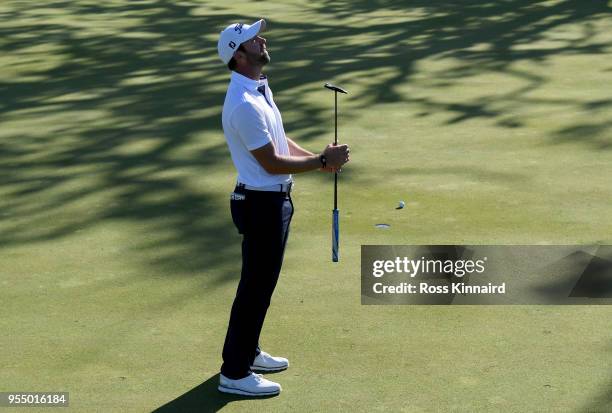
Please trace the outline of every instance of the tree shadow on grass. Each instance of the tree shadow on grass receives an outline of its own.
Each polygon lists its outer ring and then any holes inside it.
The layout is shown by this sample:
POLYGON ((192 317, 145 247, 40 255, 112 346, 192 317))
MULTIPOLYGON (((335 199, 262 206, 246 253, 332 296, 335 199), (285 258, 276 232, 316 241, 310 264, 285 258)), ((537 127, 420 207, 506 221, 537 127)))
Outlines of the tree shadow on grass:
MULTIPOLYGON (((221 132, 220 115, 228 74, 216 57, 217 33, 231 21, 253 19, 220 11, 207 3, 131 2, 97 5, 51 0, 44 9, 25 10, 16 3, 5 11, 0 33, 5 41, 0 48, 10 59, 7 72, 12 76, 0 82, 4 125, 0 147, 0 178, 3 184, 2 212, 13 220, 4 223, 0 243, 1 248, 60 239, 104 222, 135 223, 152 227, 160 237, 135 245, 135 250, 159 251, 162 263, 192 262, 180 271, 191 275, 231 260, 236 241, 226 205, 217 190, 207 189, 207 176, 234 175, 221 132), (100 196, 107 203, 96 213, 88 213, 78 206, 100 196), (67 218, 62 212, 71 207, 77 212, 67 218), (201 175, 202 185, 193 185, 201 175)), ((501 127, 520 128, 521 121, 507 114, 514 107, 534 103, 528 95, 546 84, 546 77, 513 68, 515 61, 544 62, 555 55, 604 54, 609 46, 595 39, 588 22, 608 13, 607 2, 566 0, 554 3, 512 0, 497 2, 408 2, 372 1, 343 2, 320 0, 304 13, 324 12, 337 18, 329 23, 310 19, 300 23, 272 20, 269 43, 274 59, 270 69, 279 106, 301 113, 287 122, 287 131, 307 142, 331 132, 331 103, 312 99, 325 81, 364 82, 348 103, 353 110, 342 115, 345 123, 356 120, 360 111, 381 103, 403 102, 413 104, 424 116, 436 112, 449 112, 448 125, 488 117, 501 127), (406 94, 406 84, 440 91, 485 72, 517 79, 519 86, 508 91, 454 101, 432 96, 406 94), (553 48, 523 47, 541 40, 550 30, 581 21, 586 26, 578 38, 557 42, 553 48), (456 62, 452 70, 440 70, 419 78, 418 62, 452 57, 456 62), (290 63, 301 61, 300 70, 290 69, 290 63), (390 75, 377 77, 380 68, 389 70, 390 75), (356 24, 355 19, 364 16, 364 23, 356 24), (386 12, 395 19, 387 23, 386 12)), ((610 123, 576 125, 559 132, 560 140, 586 139, 599 149, 611 147, 605 139, 610 123)), ((583 102, 567 100, 563 104, 589 111, 603 111, 611 101, 583 102)), ((535 103, 555 106, 562 102, 544 100, 535 103)))
MULTIPOLYGON (((292 42, 276 44, 280 62, 304 61, 303 50, 307 50, 312 62, 305 62, 298 72, 288 70, 281 74, 281 89, 286 90, 296 83, 338 78, 344 86, 357 79, 363 87, 360 95, 351 98, 356 108, 366 110, 374 104, 400 102, 413 104, 424 117, 434 113, 449 113, 448 125, 480 118, 489 119, 501 128, 514 128, 523 126, 520 109, 533 106, 551 111, 595 110, 586 101, 572 98, 557 99, 545 98, 536 99, 532 95, 547 86, 548 78, 542 74, 516 65, 526 63, 546 66, 550 59, 566 56, 604 55, 610 52, 609 42, 597 38, 593 23, 611 15, 606 1, 584 2, 573 0, 555 2, 514 0, 494 2, 463 1, 459 2, 437 2, 413 1, 409 2, 371 1, 343 2, 331 0, 312 3, 319 12, 338 18, 335 24, 287 24, 282 33, 291 33, 290 28, 299 33, 314 33, 306 37, 294 35, 298 48, 292 42), (497 90, 492 84, 482 88, 477 77, 482 75, 502 77, 515 87, 497 90), (549 41, 552 33, 559 32, 567 25, 578 25, 580 31, 567 38, 556 36, 553 44, 549 41), (422 62, 449 61, 425 74, 419 66, 422 62), (472 91, 483 89, 479 96, 458 95, 455 86, 463 86, 472 91), (360 23, 343 24, 343 20, 360 19, 360 23)), ((568 129, 567 134, 578 140, 584 138, 568 129)))
POLYGON ((0 248, 62 239, 103 223, 125 223, 147 228, 140 244, 131 246, 136 257, 140 251, 157 251, 156 259, 147 263, 156 268, 167 268, 170 274, 199 274, 218 265, 235 261, 239 245, 227 208, 229 198, 207 188, 206 175, 215 170, 230 170, 227 148, 218 136, 221 128, 219 116, 224 94, 222 83, 214 74, 218 66, 210 51, 198 48, 203 28, 222 26, 235 16, 193 16, 192 8, 160 2, 139 3, 127 2, 122 6, 85 6, 77 2, 55 1, 43 10, 13 10, 6 13, 13 24, 2 26, 1 31, 6 40, 2 49, 24 62, 31 61, 32 65, 14 63, 19 75, 0 84, 3 95, 2 111, 10 116, 7 126, 16 125, 3 135, 10 143, 0 142, 0 175, 6 195, 2 201, 4 213, 11 221, 4 221, 0 248), (73 26, 74 18, 82 24, 73 26))
POLYGON ((601 122, 597 122, 585 123, 564 128, 556 132, 556 133, 552 141, 558 144, 575 143, 581 143, 589 146, 597 150, 608 150, 612 149, 612 136, 610 132, 612 129, 612 121, 603 121, 601 122))
MULTIPOLYGON (((139 228, 139 240, 129 247, 136 261, 173 275, 202 276, 213 285, 224 283, 237 275, 215 270, 235 263, 240 246, 228 214, 226 193, 212 184, 225 179, 229 184, 234 174, 221 131, 220 116, 228 75, 218 59, 216 49, 218 32, 234 20, 252 21, 255 17, 226 12, 208 2, 193 1, 171 2, 160 1, 99 3, 51 0, 42 8, 33 8, 26 2, 3 3, 0 28, 3 75, 0 79, 0 212, 0 249, 59 241, 102 225, 127 225, 139 228)), ((591 23, 610 15, 607 1, 563 0, 556 2, 518 0, 449 2, 362 0, 350 2, 321 0, 310 2, 300 22, 284 22, 282 16, 271 18, 268 38, 273 61, 269 69, 276 99, 287 118, 286 130, 308 144, 321 136, 331 136, 331 99, 322 102, 317 95, 326 81, 337 82, 351 91, 342 122, 357 122, 362 113, 375 105, 400 102, 423 116, 443 112, 448 114, 446 124, 458 124, 475 119, 487 119, 503 128, 521 127, 521 118, 512 114, 517 108, 534 105, 601 114, 610 107, 610 100, 533 98, 533 93, 542 90, 549 80, 546 75, 515 67, 516 63, 544 64, 558 56, 594 56, 609 53, 609 44, 597 39, 591 23), (478 90, 478 83, 468 83, 484 73, 513 81, 511 88, 500 91, 493 88, 476 96, 457 96, 452 87, 465 86, 478 90), (579 35, 542 47, 536 45, 550 33, 567 25, 580 25, 579 35), (453 62, 425 73, 419 64, 446 60, 453 62)), ((594 150, 606 149, 610 125, 604 120, 591 120, 559 130, 559 142, 584 141, 594 150)), ((176 411, 202 405, 218 410, 230 401, 216 392, 217 376, 165 406, 176 411)), ((480 171, 464 172, 469 177, 499 181, 512 188, 516 177, 480 171)), ((359 169, 357 158, 342 179, 348 182, 359 169)), ((114 345, 117 337, 111 336, 107 347, 114 345)), ((203 291, 188 291, 196 297, 203 291)))

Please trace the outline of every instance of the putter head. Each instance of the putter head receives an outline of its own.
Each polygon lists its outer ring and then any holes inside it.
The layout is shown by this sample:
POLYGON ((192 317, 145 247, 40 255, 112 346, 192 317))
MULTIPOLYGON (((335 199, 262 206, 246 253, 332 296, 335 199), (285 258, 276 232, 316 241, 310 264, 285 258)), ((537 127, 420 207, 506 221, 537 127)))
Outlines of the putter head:
POLYGON ((324 87, 334 91, 339 92, 344 94, 348 94, 349 93, 345 90, 337 86, 333 85, 329 83, 325 83, 324 87))

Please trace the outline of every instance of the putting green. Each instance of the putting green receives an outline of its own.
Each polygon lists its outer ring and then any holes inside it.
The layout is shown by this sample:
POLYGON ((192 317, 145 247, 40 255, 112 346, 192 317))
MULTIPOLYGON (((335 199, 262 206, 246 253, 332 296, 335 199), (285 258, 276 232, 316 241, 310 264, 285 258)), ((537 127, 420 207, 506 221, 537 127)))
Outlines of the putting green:
POLYGON ((6 0, 0 6, 1 49, 0 208, 1 288, 0 391, 70 391, 70 412, 292 411, 515 412, 612 412, 610 307, 604 306, 360 306, 360 245, 364 244, 539 244, 612 243, 612 107, 610 7, 605 1, 393 2, 387 0, 246 2, 232 8, 210 1, 49 1, 37 8, 20 1, 6 0), (296 211, 282 275, 261 337, 266 350, 291 358, 291 369, 272 376, 284 385, 280 397, 255 401, 216 393, 221 348, 239 273, 239 239, 227 209, 235 173, 221 132, 220 113, 228 77, 216 54, 217 32, 235 20, 251 21, 261 16, 268 18, 269 78, 289 136, 317 152, 333 139, 333 95, 321 85, 330 80, 351 92, 340 97, 340 141, 351 144, 352 160, 340 177, 341 262, 331 264, 332 177, 317 173, 296 176, 296 211))

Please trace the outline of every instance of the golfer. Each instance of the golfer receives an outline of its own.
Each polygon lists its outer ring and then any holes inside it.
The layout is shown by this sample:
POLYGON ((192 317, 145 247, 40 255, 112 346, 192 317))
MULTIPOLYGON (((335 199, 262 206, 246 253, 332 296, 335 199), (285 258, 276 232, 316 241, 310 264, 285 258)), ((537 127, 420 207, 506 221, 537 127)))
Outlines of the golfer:
POLYGON ((265 20, 260 20, 251 25, 239 23, 232 24, 222 31, 218 43, 218 52, 222 61, 232 72, 223 108, 222 119, 224 133, 237 173, 237 183, 230 201, 232 219, 239 233, 243 235, 241 276, 232 308, 223 349, 219 391, 250 396, 266 396, 279 394, 281 385, 266 379, 253 371, 268 372, 280 371, 289 367, 287 358, 272 356, 260 349, 259 338, 269 304, 279 276, 293 211, 291 196, 292 174, 314 170, 333 172, 349 161, 349 148, 345 145, 329 145, 318 155, 301 147, 285 135, 281 114, 275 103, 266 76, 262 76, 262 69, 270 60, 265 39, 258 34, 265 29, 265 20))

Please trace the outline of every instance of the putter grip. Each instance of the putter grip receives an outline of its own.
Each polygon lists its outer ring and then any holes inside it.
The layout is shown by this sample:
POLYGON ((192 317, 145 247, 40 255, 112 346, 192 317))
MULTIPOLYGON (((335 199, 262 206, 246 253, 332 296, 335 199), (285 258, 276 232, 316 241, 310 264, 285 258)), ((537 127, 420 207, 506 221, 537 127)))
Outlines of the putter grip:
POLYGON ((334 208, 333 212, 332 235, 332 262, 339 262, 339 217, 338 210, 334 208))

